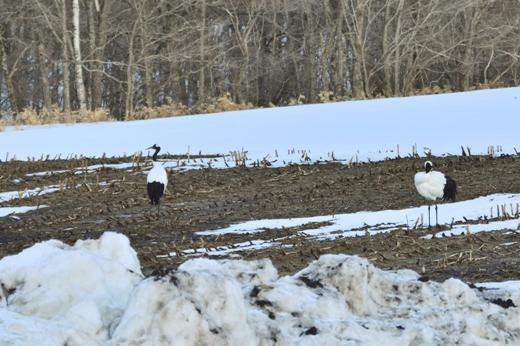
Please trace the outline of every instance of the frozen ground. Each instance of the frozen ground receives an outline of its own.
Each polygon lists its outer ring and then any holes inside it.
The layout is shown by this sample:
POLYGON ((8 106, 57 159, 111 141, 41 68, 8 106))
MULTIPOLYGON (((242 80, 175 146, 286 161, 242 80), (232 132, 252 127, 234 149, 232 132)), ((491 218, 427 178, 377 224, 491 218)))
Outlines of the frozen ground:
POLYGON ((17 255, 0 259, 0 279, 2 290, 0 308, 0 345, 7 345, 207 345, 343 345, 347 344, 380 345, 436 344, 489 345, 519 344, 520 340, 520 308, 514 307, 504 308, 492 302, 510 299, 515 306, 520 296, 518 283, 489 285, 492 289, 476 290, 456 279, 450 279, 442 283, 424 282, 415 272, 404 270, 393 272, 380 270, 365 260, 354 256, 326 255, 294 275, 279 277, 269 260, 250 261, 197 259, 185 262, 178 270, 163 277, 143 278, 136 254, 125 235, 105 233, 99 240, 79 241, 73 247, 53 240, 37 244, 17 255))
POLYGON ((290 162, 336 158, 347 160, 376 160, 397 156, 397 146, 402 157, 413 152, 414 145, 420 155, 431 151, 434 155, 459 154, 461 145, 471 148, 473 154, 486 154, 490 145, 498 152, 512 153, 517 145, 518 111, 520 107, 520 87, 438 95, 336 103, 243 111, 216 114, 137 121, 68 125, 32 126, 19 130, 11 127, 0 133, 0 159, 15 157, 22 160, 32 157, 36 158, 75 155, 95 157, 134 154, 155 143, 161 144, 164 152, 180 154, 188 153, 227 154, 232 151, 247 151, 248 158, 255 160, 269 159, 290 162))

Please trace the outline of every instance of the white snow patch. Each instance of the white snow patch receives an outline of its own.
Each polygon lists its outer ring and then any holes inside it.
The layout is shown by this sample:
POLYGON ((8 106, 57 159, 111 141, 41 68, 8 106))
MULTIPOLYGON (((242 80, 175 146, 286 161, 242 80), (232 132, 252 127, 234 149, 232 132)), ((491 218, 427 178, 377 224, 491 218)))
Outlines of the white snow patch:
MULTIPOLYGON (((51 194, 60 191, 64 189, 75 188, 79 188, 84 184, 80 183, 75 185, 74 187, 66 186, 52 185, 30 189, 16 191, 0 192, 0 203, 7 202, 18 199, 24 199, 42 195, 51 194)), ((113 182, 120 182, 120 180, 112 180, 109 182, 100 182, 96 184, 86 183, 88 185, 106 186, 113 182)))
POLYGON ((421 238, 425 239, 431 239, 435 237, 441 237, 456 236, 466 234, 472 234, 476 233, 493 231, 509 229, 518 229, 520 223, 520 219, 510 219, 512 220, 497 221, 491 222, 484 224, 471 224, 455 225, 452 229, 445 231, 439 232, 433 235, 428 235, 421 238))
POLYGON ((38 206, 31 206, 11 207, 0 207, 0 217, 4 217, 13 214, 20 214, 28 212, 34 210, 47 207, 46 205, 42 205, 38 206))
POLYGON ((77 174, 81 174, 85 172, 90 173, 103 169, 112 169, 116 170, 129 169, 133 168, 135 165, 132 163, 117 163, 115 164, 97 164, 84 167, 78 167, 74 169, 76 175, 77 174))
POLYGON ((5 202, 17 199, 21 199, 28 198, 41 195, 52 193, 60 190, 59 185, 49 185, 51 186, 40 187, 32 189, 28 189, 20 191, 16 191, 0 192, 0 202, 5 202))
POLYGON ((26 174, 27 177, 41 177, 48 176, 56 174, 60 174, 69 172, 69 170, 53 170, 51 171, 46 171, 30 173, 26 174))
POLYGON ((475 284, 476 286, 488 289, 501 289, 516 290, 520 291, 520 280, 512 280, 514 281, 494 282, 489 282, 479 283, 475 284))
POLYGON ((133 163, 129 163, 123 162, 125 163, 107 164, 98 164, 87 166, 81 167, 77 167, 72 169, 66 170, 56 170, 36 172, 26 174, 27 177, 42 177, 46 176, 57 175, 67 173, 73 173, 76 175, 86 174, 84 173, 90 174, 98 171, 102 169, 127 170, 131 169, 136 165, 133 163))
POLYGON ((269 229, 280 229, 305 225, 310 223, 329 222, 333 222, 336 218, 342 215, 334 216, 330 215, 328 216, 323 216, 303 218, 275 219, 269 219, 253 220, 233 225, 223 229, 203 231, 195 232, 196 235, 202 236, 221 235, 233 233, 238 234, 250 234, 262 232, 269 229))
MULTIPOLYGON (((183 250, 181 256, 194 257, 205 255, 212 256, 224 256, 236 253, 236 252, 251 251, 255 251, 263 249, 270 248, 278 246, 285 247, 292 247, 292 244, 286 244, 282 245, 279 241, 287 239, 290 237, 284 237, 271 240, 254 240, 237 243, 230 245, 225 245, 212 248, 202 247, 200 248, 183 250)), ((178 256, 177 252, 171 252, 167 255, 160 255, 156 257, 178 256)))

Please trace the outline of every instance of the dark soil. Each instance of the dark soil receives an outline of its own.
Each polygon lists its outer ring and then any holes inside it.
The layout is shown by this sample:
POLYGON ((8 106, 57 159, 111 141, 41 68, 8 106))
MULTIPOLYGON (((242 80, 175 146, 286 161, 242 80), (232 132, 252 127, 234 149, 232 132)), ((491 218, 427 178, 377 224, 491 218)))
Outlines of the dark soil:
MULTIPOLYGON (((400 231, 368 237, 347 238, 320 242, 296 235, 298 229, 273 230, 250 235, 224 235, 217 237, 197 237, 192 234, 196 231, 214 229, 253 219, 313 216, 369 210, 395 209, 426 204, 414 189, 413 175, 422 168, 422 161, 413 157, 373 163, 351 165, 336 163, 291 166, 282 168, 255 168, 205 169, 182 172, 169 171, 170 184, 159 211, 150 207, 146 194, 145 175, 142 168, 126 170, 103 169, 93 173, 68 173, 28 177, 26 173, 70 169, 103 162, 132 162, 132 157, 107 160, 64 160, 21 162, 0 162, 0 191, 15 191, 58 184, 62 189, 55 193, 1 203, 0 206, 45 205, 49 207, 13 217, 0 217, 0 256, 16 253, 36 242, 53 238, 72 244, 75 240, 96 237, 107 229, 127 234, 138 253, 145 273, 162 272, 175 268, 188 258, 181 256, 163 256, 169 253, 204 247, 210 248, 257 239, 271 239, 289 235, 295 235, 285 242, 287 246, 240 253, 244 259, 269 257, 282 274, 294 272, 325 253, 340 253, 361 255, 384 269, 410 268, 422 274, 424 280, 442 280, 453 276, 472 282, 520 279, 520 244, 503 245, 508 242, 520 242, 520 235, 515 232, 495 232, 427 240, 419 238, 430 232, 426 229, 400 231), (12 179, 22 180, 15 184, 12 179)), ((453 156, 433 159, 437 169, 449 175, 459 183, 458 201, 499 192, 520 192, 520 158, 512 156, 498 158, 453 156)))

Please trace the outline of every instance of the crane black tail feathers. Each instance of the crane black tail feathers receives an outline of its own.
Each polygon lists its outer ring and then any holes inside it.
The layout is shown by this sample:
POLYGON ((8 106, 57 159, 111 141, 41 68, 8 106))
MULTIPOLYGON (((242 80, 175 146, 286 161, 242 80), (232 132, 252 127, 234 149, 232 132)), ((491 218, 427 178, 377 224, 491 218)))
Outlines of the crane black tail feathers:
POLYGON ((163 195, 164 191, 164 184, 157 182, 152 182, 147 184, 147 187, 148 195, 150 199, 152 205, 159 205, 160 199, 163 195))
POLYGON ((451 201, 454 202, 456 198, 457 191, 457 187, 456 183, 453 179, 448 176, 444 176, 446 177, 446 181, 443 192, 443 200, 447 201, 451 201))

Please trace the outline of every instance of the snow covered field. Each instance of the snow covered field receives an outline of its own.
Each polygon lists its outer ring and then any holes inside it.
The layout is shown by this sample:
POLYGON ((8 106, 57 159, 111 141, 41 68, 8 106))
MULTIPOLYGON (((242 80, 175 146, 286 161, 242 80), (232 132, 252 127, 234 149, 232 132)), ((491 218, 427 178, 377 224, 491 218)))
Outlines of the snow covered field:
POLYGON ((269 260, 254 261, 197 259, 185 262, 178 270, 163 277, 143 278, 137 257, 126 236, 108 232, 97 240, 79 241, 72 247, 57 241, 39 243, 17 255, 0 259, 0 276, 2 288, 0 314, 0 345, 275 345, 431 345, 436 344, 493 345, 518 344, 520 340, 520 309, 515 307, 506 309, 492 302, 520 302, 520 286, 514 282, 478 291, 455 279, 450 279, 442 283, 425 282, 415 272, 404 270, 393 272, 383 271, 356 256, 326 255, 294 275, 279 277, 269 260))
POLYGON ((513 153, 518 143, 518 136, 520 101, 520 88, 508 88, 439 95, 384 99, 254 110, 216 114, 137 121, 67 125, 33 126, 18 130, 11 127, 0 133, 0 158, 15 158, 24 160, 30 157, 80 155, 99 158, 105 153, 109 156, 131 155, 157 143, 163 148, 163 152, 182 154, 186 153, 227 154, 231 151, 245 150, 249 159, 256 160, 268 159, 290 162, 299 162, 303 159, 324 160, 334 157, 346 160, 376 160, 397 156, 397 146, 401 157, 410 154, 415 146, 419 155, 423 155, 425 151, 438 155, 461 153, 461 146, 470 147, 473 154, 486 154, 490 145, 498 152, 513 153))

